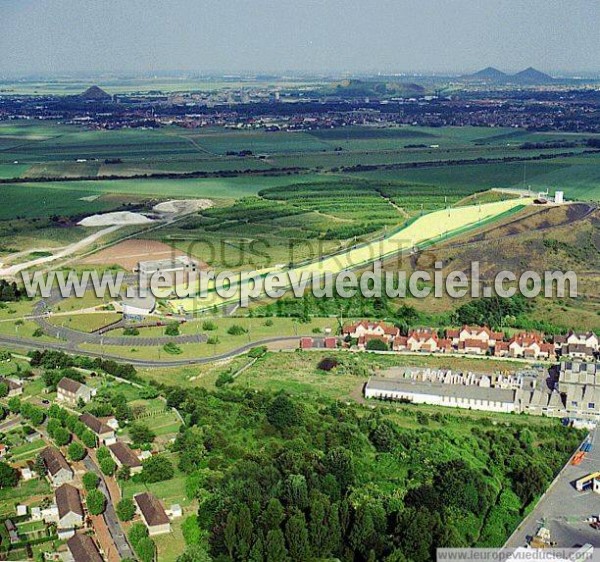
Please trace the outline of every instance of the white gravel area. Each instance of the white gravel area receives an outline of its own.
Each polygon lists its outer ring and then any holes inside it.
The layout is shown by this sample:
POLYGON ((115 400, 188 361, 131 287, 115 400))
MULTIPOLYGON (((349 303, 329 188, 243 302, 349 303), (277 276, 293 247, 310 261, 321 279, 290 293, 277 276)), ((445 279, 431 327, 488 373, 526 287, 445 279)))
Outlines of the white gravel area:
POLYGON ((81 220, 78 224, 81 226, 92 227, 105 226, 149 224, 153 222, 153 220, 141 214, 128 211, 123 211, 121 212, 114 212, 89 216, 81 220))
POLYGON ((192 199, 190 200, 172 200, 163 202, 158 204, 153 207, 153 211, 165 213, 177 213, 177 214, 194 212, 200 210, 212 207, 214 204, 212 200, 208 199, 192 199))

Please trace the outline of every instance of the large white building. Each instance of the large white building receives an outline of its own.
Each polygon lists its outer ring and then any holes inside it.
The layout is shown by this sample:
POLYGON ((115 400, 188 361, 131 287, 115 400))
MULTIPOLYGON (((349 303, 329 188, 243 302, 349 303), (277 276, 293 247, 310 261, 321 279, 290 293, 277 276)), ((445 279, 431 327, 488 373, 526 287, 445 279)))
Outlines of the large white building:
POLYGON ((177 273, 189 273, 197 270, 199 264, 189 257, 184 255, 182 256, 177 256, 169 259, 145 261, 138 263, 138 270, 141 276, 145 277, 149 277, 155 274, 161 274, 169 277, 177 273))
POLYGON ((474 385, 464 385, 438 384, 407 379, 395 380, 371 377, 365 387, 365 399, 373 398, 405 401, 417 404, 427 404, 479 410, 510 413, 515 411, 515 390, 491 388, 474 385))

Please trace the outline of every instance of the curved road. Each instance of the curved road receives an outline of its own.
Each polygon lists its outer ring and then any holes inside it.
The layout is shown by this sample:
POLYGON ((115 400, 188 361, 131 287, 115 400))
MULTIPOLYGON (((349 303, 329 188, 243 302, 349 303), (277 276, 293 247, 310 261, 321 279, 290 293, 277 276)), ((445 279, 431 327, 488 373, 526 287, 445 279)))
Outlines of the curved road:
POLYGON ((84 350, 79 350, 74 342, 48 342, 31 339, 0 336, 0 344, 25 350, 37 349, 41 350, 51 349, 84 356, 114 360, 123 363, 128 363, 135 366, 151 368, 166 367, 172 367, 195 364, 203 364, 232 358, 242 354, 255 347, 272 343, 296 341, 303 337, 314 337, 314 335, 299 335, 297 336, 286 336, 269 338, 252 342, 240 347, 221 354, 205 357, 182 359, 175 359, 163 361, 157 361, 138 359, 129 359, 121 356, 84 350))

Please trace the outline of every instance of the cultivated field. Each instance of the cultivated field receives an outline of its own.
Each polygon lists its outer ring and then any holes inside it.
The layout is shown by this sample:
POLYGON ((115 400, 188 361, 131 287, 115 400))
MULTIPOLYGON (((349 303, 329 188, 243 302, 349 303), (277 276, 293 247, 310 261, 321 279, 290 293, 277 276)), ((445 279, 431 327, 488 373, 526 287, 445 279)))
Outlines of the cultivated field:
POLYGON ((155 240, 133 239, 122 241, 115 245, 95 253, 79 261, 80 265, 90 265, 111 266, 116 265, 128 271, 133 271, 139 261, 167 259, 174 258, 185 254, 171 246, 155 240))

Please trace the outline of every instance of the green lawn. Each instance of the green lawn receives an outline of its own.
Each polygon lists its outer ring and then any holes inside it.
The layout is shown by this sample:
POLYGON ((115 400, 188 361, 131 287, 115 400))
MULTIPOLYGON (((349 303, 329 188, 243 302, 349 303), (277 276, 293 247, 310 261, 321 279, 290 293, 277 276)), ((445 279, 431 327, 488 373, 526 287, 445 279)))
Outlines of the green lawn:
POLYGON ((39 500, 41 496, 51 495, 51 490, 50 486, 45 479, 35 479, 26 482, 22 482, 15 488, 10 488, 0 489, 0 516, 14 515, 16 503, 25 503, 29 504, 39 500))
POLYGON ((26 442, 22 445, 15 447, 11 450, 11 462, 16 463, 22 463, 29 460, 33 460, 41 450, 45 448, 48 445, 41 439, 37 439, 30 443, 26 442))
MULTIPOLYGON (((171 505, 176 503, 185 508, 194 502, 194 498, 187 497, 186 490, 186 475, 177 470, 175 475, 171 480, 151 484, 147 484, 135 482, 133 478, 123 483, 123 497, 131 497, 136 494, 146 491, 153 493, 163 504, 167 510, 171 505)), ((176 458, 171 459, 176 463, 176 458)))

